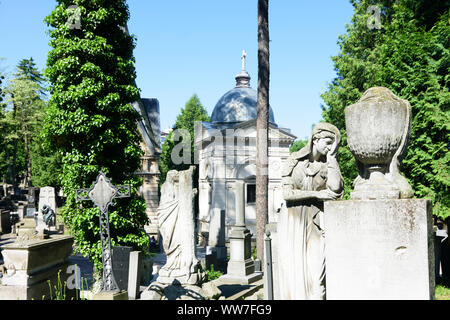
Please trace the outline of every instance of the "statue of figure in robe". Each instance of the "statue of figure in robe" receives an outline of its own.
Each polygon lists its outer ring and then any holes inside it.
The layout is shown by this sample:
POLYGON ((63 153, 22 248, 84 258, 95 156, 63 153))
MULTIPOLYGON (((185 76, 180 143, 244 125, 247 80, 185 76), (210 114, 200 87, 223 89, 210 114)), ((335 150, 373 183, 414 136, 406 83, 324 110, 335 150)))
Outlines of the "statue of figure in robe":
POLYGON ((195 238, 195 221, 193 201, 196 194, 197 190, 193 188, 193 173, 196 166, 192 166, 187 170, 182 171, 170 170, 167 174, 166 180, 161 188, 161 193, 160 204, 158 208, 158 222, 164 250, 167 258, 166 264, 160 269, 157 281, 161 283, 171 284, 175 280, 182 284, 197 284, 201 279, 201 270, 200 263, 196 255, 195 238))
POLYGON ((297 152, 292 153, 286 162, 282 173, 283 195, 286 205, 282 206, 278 223, 279 247, 279 290, 281 299, 290 300, 318 300, 325 299, 325 246, 323 224, 323 209, 324 201, 335 200, 341 197, 343 193, 343 182, 336 156, 340 141, 340 132, 336 127, 328 123, 319 123, 313 128, 312 135, 306 146, 297 152))

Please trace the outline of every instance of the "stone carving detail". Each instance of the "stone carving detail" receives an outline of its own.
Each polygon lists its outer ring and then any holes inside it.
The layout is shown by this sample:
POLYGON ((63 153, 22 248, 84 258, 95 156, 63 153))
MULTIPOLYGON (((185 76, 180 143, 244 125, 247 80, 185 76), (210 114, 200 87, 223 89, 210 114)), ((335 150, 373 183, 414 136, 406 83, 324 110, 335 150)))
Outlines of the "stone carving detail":
POLYGON ((167 174, 166 180, 162 186, 160 204, 158 210, 158 217, 159 229, 162 237, 163 247, 167 257, 167 263, 160 269, 157 281, 160 283, 170 284, 174 282, 182 284, 195 284, 201 281, 200 267, 200 263, 196 256, 194 214, 193 200, 197 192, 193 187, 193 173, 196 167, 191 165, 190 169, 182 171, 170 170, 167 174))
POLYGON ((346 127, 349 147, 356 160, 359 174, 355 181, 354 191, 351 195, 351 199, 388 199, 409 198, 413 197, 413 190, 407 181, 401 174, 399 168, 399 161, 406 148, 410 132, 411 120, 411 107, 408 101, 400 99, 388 89, 383 87, 374 87, 367 90, 358 102, 345 108, 346 127))
POLYGON ((337 199, 341 197, 343 192, 343 181, 336 157, 340 141, 340 133, 336 127, 327 123, 320 123, 314 126, 311 138, 305 147, 298 151, 291 154, 285 163, 282 174, 283 184, 283 196, 286 203, 281 209, 278 225, 278 238, 279 244, 278 254, 280 299, 295 300, 325 299, 325 267, 323 217, 323 209, 324 201, 337 199))

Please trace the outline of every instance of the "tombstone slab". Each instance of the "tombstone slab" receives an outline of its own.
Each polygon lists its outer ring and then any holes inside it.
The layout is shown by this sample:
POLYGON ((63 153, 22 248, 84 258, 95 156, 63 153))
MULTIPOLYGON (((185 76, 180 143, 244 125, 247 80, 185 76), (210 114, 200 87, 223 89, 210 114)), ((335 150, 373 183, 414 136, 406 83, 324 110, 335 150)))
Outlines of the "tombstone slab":
POLYGON ((36 225, 36 229, 42 234, 44 229, 46 226, 44 221, 43 218, 42 208, 46 205, 48 205, 56 214, 56 204, 55 191, 54 187, 48 186, 47 186, 40 189, 39 197, 38 212, 35 212, 35 215, 37 215, 36 220, 37 218, 36 225))
MULTIPOLYGON (((50 295, 50 290, 47 280, 50 280, 53 294, 54 294, 53 286, 58 284, 58 272, 61 270, 59 277, 62 283, 67 280, 68 276, 66 271, 69 264, 67 259, 72 251, 73 236, 53 236, 52 238, 43 240, 30 237, 30 240, 17 240, 13 243, 2 246, 2 253, 6 270, 1 280, 0 291, 0 300, 27 300, 36 299, 41 300, 44 296, 48 299, 50 295)), ((73 290, 67 290, 68 295, 74 294, 73 290)))
POLYGON ((112 262, 114 277, 120 291, 128 291, 129 263, 130 255, 132 247, 125 247, 117 246, 112 248, 112 258, 113 264, 112 262))
POLYGON ((431 201, 422 199, 400 199, 396 200, 354 200, 325 202, 325 212, 326 288, 326 297, 331 300, 338 299, 384 300, 433 299, 435 283, 434 270, 434 243, 432 227, 431 201))

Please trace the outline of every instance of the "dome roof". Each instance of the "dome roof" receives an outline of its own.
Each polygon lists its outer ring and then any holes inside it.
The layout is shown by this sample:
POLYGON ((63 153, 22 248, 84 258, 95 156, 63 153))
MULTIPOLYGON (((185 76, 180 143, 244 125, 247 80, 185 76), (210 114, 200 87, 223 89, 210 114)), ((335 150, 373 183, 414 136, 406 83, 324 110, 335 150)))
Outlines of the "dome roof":
MULTIPOLYGON (((242 71, 235 77, 236 81, 236 87, 224 94, 217 103, 211 115, 211 122, 216 123, 244 122, 249 120, 256 119, 257 115, 257 92, 250 87, 250 77, 245 68, 245 60, 246 54, 243 50, 242 61, 242 71)), ((275 123, 272 109, 269 106, 269 122, 275 123)))
MULTIPOLYGON (((224 94, 217 103, 211 115, 211 122, 216 122, 220 123, 229 122, 241 122, 256 119, 257 115, 257 92, 249 86, 236 86, 236 87, 224 94)), ((269 107, 269 122, 275 123, 272 109, 269 107)))

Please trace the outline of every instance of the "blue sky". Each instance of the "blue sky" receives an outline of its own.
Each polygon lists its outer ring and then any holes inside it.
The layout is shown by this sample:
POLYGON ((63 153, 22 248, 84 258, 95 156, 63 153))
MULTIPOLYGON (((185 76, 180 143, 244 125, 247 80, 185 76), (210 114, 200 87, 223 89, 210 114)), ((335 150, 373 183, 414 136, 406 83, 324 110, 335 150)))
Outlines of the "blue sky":
MULTIPOLYGON (((137 81, 142 97, 159 99, 161 111, 161 125, 163 129, 172 126, 181 109, 195 92, 210 114, 220 97, 235 86, 235 74, 240 72, 242 49, 247 51, 247 69, 251 77, 251 87, 257 89, 257 0, 166 0, 162 1, 148 0, 127 0, 130 10, 129 30, 137 37, 137 45, 134 54, 136 59, 137 81)), ((320 96, 336 75, 331 58, 338 53, 337 37, 344 33, 353 13, 353 8, 348 0, 269 0, 269 7, 271 76, 270 81, 270 103, 275 115, 275 120, 279 126, 288 128, 301 139, 310 135, 312 125, 322 119, 320 105, 324 103, 320 96)), ((40 70, 45 67, 49 45, 48 28, 43 20, 56 6, 56 0, 0 0, 0 56, 7 59, 0 62, 0 70, 12 73, 20 59, 33 57, 40 70)))

